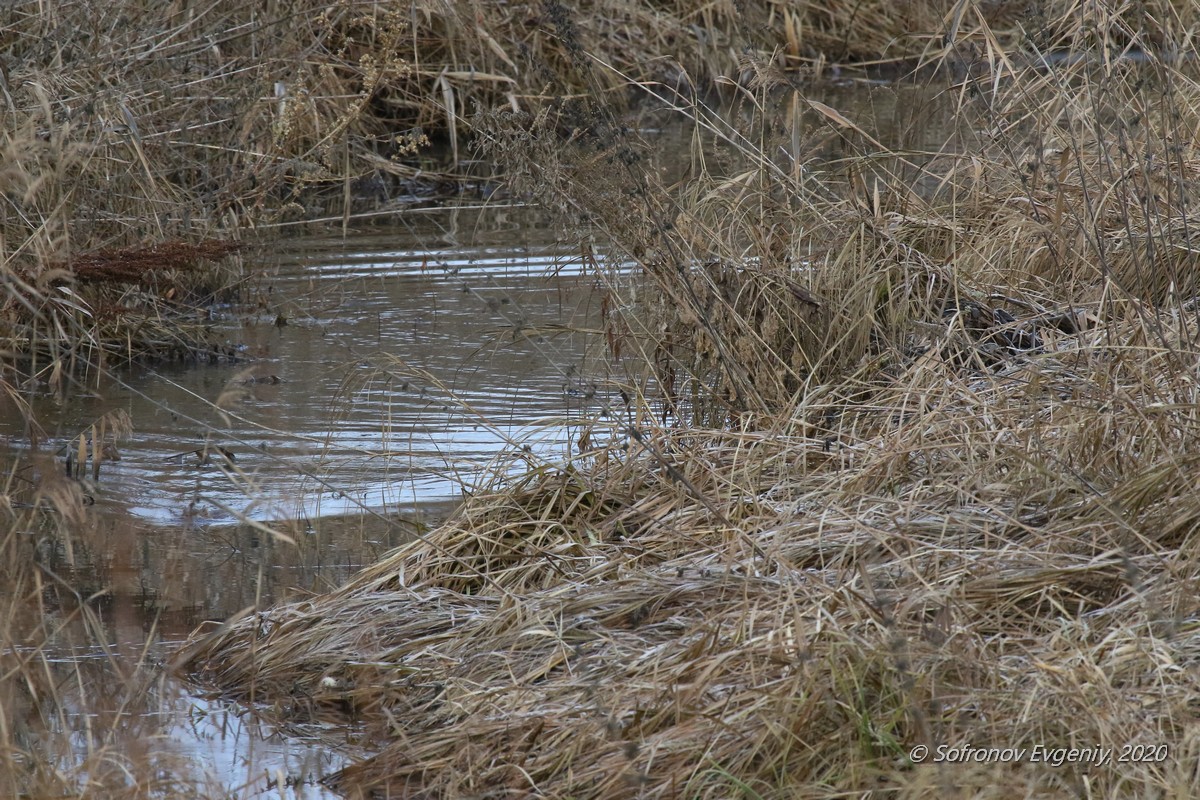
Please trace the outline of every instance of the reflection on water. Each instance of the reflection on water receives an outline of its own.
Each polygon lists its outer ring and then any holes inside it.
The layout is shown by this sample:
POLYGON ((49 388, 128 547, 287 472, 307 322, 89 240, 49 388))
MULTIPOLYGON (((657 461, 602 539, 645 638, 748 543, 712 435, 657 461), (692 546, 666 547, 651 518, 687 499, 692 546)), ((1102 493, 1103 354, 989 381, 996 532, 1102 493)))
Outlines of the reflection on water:
MULTIPOLYGON (((72 441, 103 414, 122 409, 133 422, 133 434, 115 443, 120 459, 103 463, 98 480, 83 487, 96 502, 90 522, 60 538, 26 531, 22 542, 46 583, 36 607, 25 608, 30 626, 59 624, 50 644, 33 654, 3 653, 63 671, 53 691, 64 711, 46 719, 19 689, 0 693, 0 709, 25 708, 24 739, 37 751, 69 731, 74 751, 53 757, 57 764, 82 763, 89 781, 108 786, 117 761, 96 752, 97 740, 149 775, 167 775, 198 795, 249 797, 329 797, 316 782, 358 752, 345 733, 313 727, 274 731, 215 699, 196 698, 158 667, 201 621, 333 588, 448 510, 503 450, 526 447, 532 456, 564 454, 574 422, 596 411, 588 387, 603 380, 594 300, 582 258, 588 247, 564 241, 531 209, 492 209, 487 212, 446 210, 405 216, 402 225, 341 236, 293 236, 248 259, 245 305, 209 309, 213 325, 245 348, 243 363, 131 369, 69 398, 34 397, 33 410, 44 431, 37 471, 60 475, 72 441)), ((0 415, 0 435, 19 448, 26 433, 19 415, 0 415)))
MULTIPOLYGON (((22 586, 0 586, 0 643, 0 715, 8 730, 0 741, 16 740, 37 757, 17 756, 18 764, 50 763, 68 777, 81 767, 91 796, 109 796, 112 785, 123 785, 126 772, 153 784, 147 796, 256 797, 332 797, 315 782, 360 751, 345 729, 298 724, 280 732, 257 722, 254 714, 214 699, 195 696, 162 669, 184 638, 205 619, 225 619, 245 610, 328 590, 412 535, 414 522, 368 516, 331 518, 269 526, 161 526, 108 507, 59 538, 48 527, 15 532, 17 546, 6 540, 3 552, 34 564, 22 586)), ((423 511, 429 524, 449 509, 432 505, 423 511)), ((0 759, 0 797, 10 786, 0 759)))
MULTIPOLYGON (((335 798, 318 780, 364 754, 345 727, 296 726, 281 732, 260 721, 252 711, 221 700, 195 697, 183 685, 138 660, 143 656, 153 658, 177 645, 164 638, 146 650, 145 636, 136 630, 134 640, 108 642, 106 647, 73 648, 68 638, 45 651, 45 663, 78 680, 66 680, 54 690, 63 709, 43 726, 18 719, 15 732, 22 741, 50 752, 69 742, 69 750, 52 755, 53 762, 67 775, 77 763, 87 765, 85 796, 111 796, 111 787, 123 784, 118 770, 131 772, 146 795, 168 797, 335 798), (158 676, 150 683, 129 678, 137 674, 158 676)), ((29 720, 36 718, 36 709, 26 708, 29 720)))
POLYGON ((120 461, 105 465, 97 496, 148 520, 211 522, 324 516, 363 509, 398 510, 457 496, 476 481, 481 467, 514 445, 549 454, 567 441, 562 421, 580 413, 579 385, 593 379, 587 330, 597 324, 578 245, 560 245, 530 209, 412 215, 404 227, 343 238, 299 237, 277 243, 250 264, 254 308, 212 308, 214 324, 245 345, 246 363, 139 371, 103 385, 95 396, 78 396, 52 411, 61 445, 105 411, 122 407, 134 422, 135 436, 119 444, 120 461))
POLYGON ((185 745, 181 757, 208 765, 215 775, 220 775, 224 790, 233 792, 239 797, 279 797, 291 788, 298 797, 336 797, 319 784, 321 778, 347 765, 354 755, 362 755, 355 742, 347 740, 344 727, 323 729, 313 726, 307 736, 294 729, 281 732, 260 721, 242 707, 218 700, 206 700, 189 696, 182 687, 169 682, 167 689, 175 693, 177 701, 165 710, 163 739, 185 745))

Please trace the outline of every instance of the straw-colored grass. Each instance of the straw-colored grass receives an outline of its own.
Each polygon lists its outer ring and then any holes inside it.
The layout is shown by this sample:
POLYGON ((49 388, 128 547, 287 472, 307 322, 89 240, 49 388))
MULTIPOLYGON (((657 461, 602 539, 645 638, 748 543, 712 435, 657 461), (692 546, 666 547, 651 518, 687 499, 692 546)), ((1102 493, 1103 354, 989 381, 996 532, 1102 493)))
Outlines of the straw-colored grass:
MULTIPOLYGON (((570 109, 585 96, 619 108, 629 98, 628 79, 691 91, 709 86, 715 76, 746 82, 754 76, 747 59, 822 75, 831 62, 899 62, 938 57, 948 40, 994 58, 1002 45, 1057 49, 1073 44, 1114 49, 1186 40, 1195 11, 1162 3, 1113 17, 1096 8, 1053 4, 1037 18, 1022 18, 1019 3, 888 3, 644 4, 621 0, 592 0, 584 4, 423 1, 403 8, 377 0, 281 0, 254 7, 221 1, 199 9, 125 0, 113 4, 17 2, 0 32, 0 50, 8 54, 0 116, 0 268, 5 279, 0 334, 5 350, 24 356, 56 333, 54 315, 39 311, 48 283, 66 278, 55 268, 107 247, 159 246, 166 241, 235 238, 316 216, 349 222, 355 213, 383 211, 423 186, 452 183, 474 175, 458 144, 472 130, 474 110, 503 108, 520 114, 558 106, 558 125, 588 130, 598 120, 570 109), (449 146, 449 158, 429 159, 430 141, 449 146)), ((115 334, 155 328, 156 313, 113 328, 115 334)), ((176 326, 174 334, 201 351, 212 344, 176 326)), ((85 294, 71 304, 101 316, 100 301, 85 294)), ((158 354, 165 334, 153 332, 143 354, 158 354)), ((114 350, 108 338, 94 350, 114 350)), ((85 324, 67 337, 84 337, 85 324)))
POLYGON ((1144 339, 1143 323, 1113 307, 1106 331, 1063 337, 1054 353, 992 374, 967 374, 949 358, 920 359, 854 409, 817 400, 801 402, 790 417, 739 432, 657 432, 654 444, 727 520, 719 521, 684 494, 649 450, 606 451, 606 463, 582 473, 542 474, 523 489, 473 497, 450 523, 369 569, 344 588, 314 601, 266 612, 198 641, 187 662, 210 680, 244 698, 286 704, 286 717, 299 721, 325 709, 351 709, 393 743, 340 778, 344 788, 396 796, 713 797, 793 797, 890 787, 901 795, 985 796, 992 781, 1017 781, 1016 796, 1071 794, 1085 782, 1093 796, 1191 796, 1197 789, 1193 745, 1198 672, 1196 535, 1200 510, 1188 493, 1197 467, 1196 383, 1182 380, 1176 352, 1106 343, 1144 339), (911 765, 906 754, 920 744, 1007 748, 1166 745, 1163 761, 1109 764, 911 765), (832 412, 840 418, 833 430, 812 425, 832 412))
MULTIPOLYGON (((1194 130, 1200 117, 1192 78, 1164 62, 1144 70, 1089 64, 1030 70, 997 66, 991 94, 972 94, 975 77, 950 88, 967 131, 937 153, 886 152, 861 124, 790 89, 782 102, 799 110, 781 141, 807 157, 790 163, 766 129, 734 129, 695 105, 704 134, 730 143, 731 178, 699 170, 681 192, 654 183, 644 147, 613 133, 562 141, 537 118, 489 116, 489 150, 600 223, 646 274, 638 293, 656 312, 611 323, 658 376, 667 406, 723 428, 664 427, 608 409, 612 444, 469 499, 454 518, 328 595, 197 634, 179 665, 235 696, 273 704, 290 720, 349 711, 376 731, 382 750, 335 778, 351 797, 820 797, 884 793, 901 797, 1193 796, 1198 790, 1195 701, 1200 663, 1195 477, 1200 449, 1200 353, 1195 342, 1196 253, 1185 199, 1195 191, 1196 162, 1188 147, 1169 148, 1171 130, 1194 130), (839 159, 797 146, 832 131, 846 141, 839 159), (1110 760, 1063 756, 1071 748, 1100 748, 1110 760), (983 762, 991 747, 1021 754, 983 762)), ((780 96, 764 83, 755 100, 769 118, 780 96)), ((628 287, 610 275, 617 309, 628 287)))
MULTIPOLYGON (((641 276, 606 275, 608 344, 653 377, 658 395, 607 411, 593 422, 595 449, 471 496, 457 514, 332 593, 200 629, 175 666, 237 698, 273 706, 281 724, 319 717, 363 723, 380 751, 334 779, 351 797, 787 797, 1194 796, 1199 793, 1197 472, 1200 353, 1196 345, 1196 253, 1190 211, 1200 169, 1190 139, 1200 127, 1200 96, 1187 57, 1197 22, 1191 5, 1055 5, 1036 19, 967 3, 906 5, 923 27, 901 32, 894 4, 768 5, 757 31, 783 31, 783 43, 699 37, 741 72, 726 82, 742 106, 718 115, 686 91, 691 64, 651 91, 698 124, 692 169, 679 186, 662 185, 646 144, 627 131, 608 100, 624 92, 623 35, 650 36, 663 51, 737 14, 724 5, 677 11, 609 4, 607 15, 572 14, 560 6, 482 5, 466 27, 459 6, 414 7, 415 27, 375 5, 340 4, 313 18, 300 52, 246 20, 245 32, 180 54, 199 86, 216 87, 244 68, 261 78, 252 90, 209 95, 196 128, 172 129, 117 94, 98 96, 86 148, 49 123, 62 116, 25 81, 26 144, 49 125, 48 149, 13 157, 22 192, 40 209, 26 251, 41 267, 70 250, 79 199, 107 185, 97 177, 42 195, 33 176, 48 164, 101 164, 146 195, 132 207, 167 209, 142 220, 166 233, 186 220, 188 186, 230 187, 216 220, 244 221, 321 183, 348 193, 363 164, 387 172, 395 151, 366 144, 416 96, 415 127, 464 102, 463 83, 485 82, 485 111, 471 120, 484 154, 508 169, 513 189, 547 194, 595 223, 641 276), (886 147, 864 119, 808 98, 802 80, 781 67, 867 54, 925 58, 962 126, 940 147, 886 147), (226 172, 198 157, 183 181, 169 182, 151 148, 182 140, 205 150, 226 172), (1036 751, 1077 747, 1110 751, 1105 762, 1048 761, 1036 751), (442 56, 435 67, 395 54, 422 31, 442 56), (474 41, 486 76, 456 69, 462 41, 474 41), (1010 762, 976 763, 986 747, 1020 751, 1010 762), (295 61, 268 61, 285 79, 258 62, 277 45, 295 61), (500 38, 494 13, 528 35, 500 38), (969 761, 934 757, 949 746, 969 761), (1040 58, 1053 49, 1085 57, 1040 58)), ((171 36, 119 45, 146 58, 176 46, 171 36)), ((98 212, 92 226, 115 241, 133 230, 98 212)))

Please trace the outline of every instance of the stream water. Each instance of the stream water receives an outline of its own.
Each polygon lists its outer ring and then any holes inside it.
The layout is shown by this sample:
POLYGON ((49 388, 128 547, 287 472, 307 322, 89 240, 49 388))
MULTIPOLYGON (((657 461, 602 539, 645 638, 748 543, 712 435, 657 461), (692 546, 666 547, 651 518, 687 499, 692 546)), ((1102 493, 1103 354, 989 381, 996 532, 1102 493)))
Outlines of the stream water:
MULTIPOLYGON (((108 720, 114 749, 182 758, 197 786, 239 796, 326 796, 315 780, 340 766, 354 749, 345 732, 277 733, 221 701, 194 696, 165 674, 138 698, 99 690, 144 661, 163 661, 199 622, 334 587, 452 507, 505 450, 526 448, 531 457, 552 459, 570 447, 571 423, 591 411, 585 387, 602 378, 597 298, 582 261, 589 245, 568 240, 532 207, 444 208, 400 214, 397 222, 340 236, 288 236, 246 257, 245 304, 208 309, 214 329, 237 345, 243 357, 231 363, 130 369, 64 398, 48 394, 34 399, 33 412, 46 434, 41 447, 62 464, 73 440, 103 415, 124 411, 135 430, 115 443, 119 460, 102 462, 99 479, 85 481, 97 513, 63 542, 47 538, 38 545, 43 568, 89 608, 78 625, 65 624, 50 661, 78 666, 91 679, 77 682, 76 715, 56 722, 67 728, 108 720)), ((0 436, 19 445, 25 428, 15 414, 0 420, 0 436)))
POLYGON ((560 421, 579 411, 579 388, 596 367, 587 357, 587 330, 595 330, 597 317, 581 266, 581 245, 562 244, 533 209, 445 210, 410 214, 402 227, 360 232, 350 238, 302 236, 273 244, 271 254, 252 264, 246 291, 261 307, 250 313, 234 307, 210 309, 214 324, 242 349, 244 362, 139 371, 72 402, 55 415, 61 439, 118 406, 135 421, 137 435, 121 445, 121 460, 104 468, 103 493, 139 518, 159 523, 187 520, 204 524, 245 519, 310 519, 370 509, 384 511, 408 510, 455 496, 470 486, 482 467, 506 449, 528 445, 541 453, 564 441, 560 421))

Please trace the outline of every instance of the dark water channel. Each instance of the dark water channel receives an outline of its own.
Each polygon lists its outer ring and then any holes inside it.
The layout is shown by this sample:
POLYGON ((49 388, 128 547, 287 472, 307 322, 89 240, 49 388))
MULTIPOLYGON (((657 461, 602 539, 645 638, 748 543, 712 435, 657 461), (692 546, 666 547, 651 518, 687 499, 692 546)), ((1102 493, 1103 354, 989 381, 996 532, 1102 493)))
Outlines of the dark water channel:
POLYGON ((486 211, 446 210, 408 215, 403 226, 361 232, 349 237, 303 237, 282 241, 256 258, 248 290, 260 309, 216 308, 210 313, 241 347, 245 362, 142 372, 73 405, 58 417, 67 428, 118 405, 128 411, 138 434, 121 448, 123 459, 105 470, 104 491, 137 517, 158 523, 184 521, 206 525, 243 519, 311 519, 365 510, 401 511, 452 498, 472 485, 482 467, 508 447, 528 445, 541 454, 564 440, 558 420, 577 413, 579 389, 595 366, 586 358, 588 335, 598 325, 579 254, 586 245, 561 243, 532 209, 511 208, 486 211))
MULTIPOLYGON (((232 363, 129 369, 96 387, 34 399, 33 410, 46 435, 40 446, 60 466, 73 440, 104 414, 127 413, 134 432, 114 442, 119 460, 102 462, 99 478, 84 485, 95 504, 91 520, 61 542, 47 536, 38 545, 44 568, 95 614, 93 624, 66 625, 50 660, 79 667, 78 714, 58 721, 65 729, 133 713, 137 722, 112 727, 113 747, 159 759, 174 752, 202 794, 326 797, 315 781, 356 752, 351 731, 277 734, 242 710, 194 695, 165 675, 137 699, 98 690, 141 663, 163 661, 199 622, 338 586, 361 567, 447 513, 504 451, 527 449, 528 458, 557 460, 569 449, 573 422, 593 414, 596 405, 583 398, 592 381, 605 381, 594 274, 584 266, 592 247, 555 229, 531 207, 410 211, 391 222, 342 235, 287 236, 247 255, 246 304, 209 309, 212 323, 242 354, 232 363)), ((0 420, 0 436, 19 448, 26 432, 15 414, 0 420)))

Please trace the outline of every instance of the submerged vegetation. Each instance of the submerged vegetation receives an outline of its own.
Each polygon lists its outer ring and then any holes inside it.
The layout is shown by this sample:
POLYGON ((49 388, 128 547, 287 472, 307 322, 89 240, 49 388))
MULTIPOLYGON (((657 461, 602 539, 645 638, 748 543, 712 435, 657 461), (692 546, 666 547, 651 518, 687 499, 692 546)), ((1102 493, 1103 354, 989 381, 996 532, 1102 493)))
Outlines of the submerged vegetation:
MULTIPOLYGON (((331 779, 348 796, 457 797, 1196 796, 1200 661, 1197 458, 1200 447, 1200 310, 1194 216, 1200 165, 1200 90, 1192 46, 1200 20, 1190 4, 906 4, 902 21, 894 4, 649 6, 609 0, 570 10, 557 4, 378 5, 154 8, 153 38, 69 4, 55 15, 32 7, 0 35, 8 64, 2 225, 6 343, 56 323, 48 303, 93 318, 87 266, 120 253, 127 264, 165 241, 196 255, 295 213, 349 216, 363 185, 411 192, 426 136, 468 141, 514 194, 553 203, 607 237, 613 269, 601 268, 606 347, 625 378, 590 390, 605 401, 568 463, 536 465, 469 498, 444 525, 418 536, 337 590, 199 629, 172 667, 225 694, 272 709, 281 725, 333 720, 363 725, 376 753, 331 779), (811 97, 851 60, 891 62, 928 87, 887 138, 865 117, 811 97), (635 97, 658 118, 686 120, 693 142, 686 174, 663 176, 625 109, 635 97), (978 754, 1101 747, 1109 759, 980 758, 978 754), (943 134, 925 129, 936 115, 952 121, 943 134)), ((0 646, 0 772, 21 792, 115 791, 125 776, 153 772, 90 740, 87 759, 38 755, 10 720, 40 704, 62 704, 37 656, 62 610, 43 607, 41 624, 12 612, 0 646)), ((9 479, 5 513, 22 532, 49 506, 82 513, 67 480, 48 481, 44 497, 9 479)), ((26 539, 10 533, 4 568, 13 608, 45 595, 26 539)), ((167 285, 136 266, 122 276, 172 302, 167 285)), ((437 173, 466 176, 465 149, 437 173)), ((146 797, 177 790, 146 779, 146 797)))

